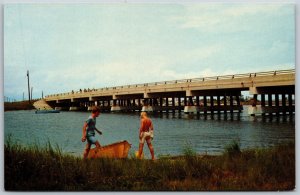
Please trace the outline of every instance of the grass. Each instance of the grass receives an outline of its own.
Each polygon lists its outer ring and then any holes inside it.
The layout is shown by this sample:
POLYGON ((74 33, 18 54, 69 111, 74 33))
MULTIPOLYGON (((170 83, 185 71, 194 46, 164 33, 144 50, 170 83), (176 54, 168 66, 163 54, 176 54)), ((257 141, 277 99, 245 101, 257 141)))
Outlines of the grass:
POLYGON ((40 148, 37 146, 23 147, 7 139, 5 146, 5 190, 12 191, 224 191, 228 190, 241 191, 283 191, 295 189, 295 147, 294 143, 288 143, 265 149, 257 149, 241 151, 238 144, 234 142, 226 147, 222 155, 214 156, 205 155, 201 156, 197 155, 191 148, 184 148, 182 156, 161 158, 155 161, 145 160, 138 160, 134 158, 124 159, 100 159, 86 160, 62 153, 58 146, 54 147, 49 142, 45 148, 40 148))
POLYGON ((236 156, 241 154, 240 144, 239 141, 235 140, 234 139, 231 143, 225 146, 225 150, 224 153, 231 157, 236 156))

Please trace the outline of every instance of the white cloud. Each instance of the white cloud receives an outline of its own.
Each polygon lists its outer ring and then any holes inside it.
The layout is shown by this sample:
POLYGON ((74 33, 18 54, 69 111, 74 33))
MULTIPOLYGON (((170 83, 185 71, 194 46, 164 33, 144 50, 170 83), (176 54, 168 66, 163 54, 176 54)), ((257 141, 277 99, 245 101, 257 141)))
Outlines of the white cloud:
POLYGON ((224 10, 223 15, 223 16, 228 17, 241 17, 250 15, 261 14, 261 13, 264 14, 275 13, 279 11, 279 9, 283 6, 276 4, 273 5, 269 4, 248 4, 244 5, 234 6, 230 8, 224 10))
POLYGON ((180 28, 187 29, 196 29, 202 32, 217 32, 222 31, 222 33, 231 32, 241 32, 247 30, 251 30, 251 26, 246 25, 247 23, 247 18, 261 14, 265 16, 269 14, 280 14, 281 5, 259 4, 241 4, 234 5, 219 4, 215 5, 209 4, 207 4, 195 6, 195 5, 186 7, 186 12, 180 16, 172 17, 171 21, 178 23, 180 28), (198 13, 201 12, 201 14, 198 13))
POLYGON ((295 66, 295 64, 285 63, 283 64, 274 64, 271 70, 268 66, 262 66, 260 71, 266 71, 285 70, 293 69, 297 68, 295 66))
POLYGON ((170 70, 166 70, 162 71, 162 74, 163 78, 167 78, 166 81, 169 80, 179 80, 184 79, 201 78, 205 77, 216 76, 217 74, 217 72, 211 70, 211 69, 208 68, 200 71, 192 71, 184 73, 174 72, 176 71, 170 70))
POLYGON ((280 54, 280 53, 288 51, 289 45, 289 43, 281 41, 282 40, 276 40, 276 42, 275 40, 269 50, 270 53, 275 54, 280 54))
POLYGON ((205 16, 201 16, 195 17, 197 16, 191 16, 185 17, 185 20, 181 26, 183 28, 207 28, 207 27, 211 28, 211 26, 216 26, 220 24, 223 20, 222 20, 217 17, 209 15, 203 15, 205 16))
POLYGON ((185 59, 186 57, 186 60, 196 59, 201 60, 203 60, 210 57, 217 56, 217 54, 220 50, 221 52, 222 46, 220 45, 207 45, 209 46, 199 48, 191 51, 186 51, 185 55, 184 53, 183 56, 185 59))

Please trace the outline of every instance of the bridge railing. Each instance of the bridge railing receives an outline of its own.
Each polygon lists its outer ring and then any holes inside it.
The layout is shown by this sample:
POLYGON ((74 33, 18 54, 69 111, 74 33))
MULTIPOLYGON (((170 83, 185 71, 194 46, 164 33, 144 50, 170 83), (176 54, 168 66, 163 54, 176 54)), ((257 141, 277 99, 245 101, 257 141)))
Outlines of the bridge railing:
POLYGON ((178 84, 191 82, 195 83, 196 82, 201 82, 217 80, 235 79, 240 78, 244 78, 264 76, 272 76, 288 74, 295 74, 295 69, 288 69, 290 70, 285 70, 269 71, 253 73, 238 74, 230 75, 217 76, 209 77, 196 78, 188 79, 173 80, 167 81, 154 82, 139 84, 124 85, 122 86, 109 87, 94 89, 85 91, 78 91, 48 95, 44 97, 51 97, 68 96, 76 94, 86 93, 90 93, 100 91, 104 92, 105 91, 111 91, 123 89, 136 88, 142 88, 150 86, 158 86, 172 84, 178 84))

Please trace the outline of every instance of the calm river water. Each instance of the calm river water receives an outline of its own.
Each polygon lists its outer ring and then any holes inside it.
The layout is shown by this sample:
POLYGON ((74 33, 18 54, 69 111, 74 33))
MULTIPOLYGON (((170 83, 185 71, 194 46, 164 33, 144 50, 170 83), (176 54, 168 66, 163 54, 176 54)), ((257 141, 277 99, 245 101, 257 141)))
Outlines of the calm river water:
MULTIPOLYGON (((226 119, 225 115, 219 115, 210 116, 198 115, 191 116, 184 114, 163 113, 150 116, 154 124, 155 132, 153 143, 156 156, 163 155, 178 155, 183 154, 183 149, 188 147, 201 154, 219 154, 223 152, 225 146, 229 144, 234 140, 238 140, 242 149, 248 148, 265 147, 278 144, 283 142, 295 140, 295 117, 286 116, 274 117, 254 117, 248 116, 244 113, 240 114, 236 113, 232 116, 228 113, 226 119)), ((15 142, 24 145, 29 145, 38 144, 43 145, 49 141, 54 146, 57 144, 65 153, 69 153, 80 156, 86 143, 81 143, 82 130, 83 122, 87 119, 90 114, 89 112, 66 112, 46 114, 37 114, 33 111, 10 111, 4 113, 5 142, 9 134, 15 142)), ((103 135, 96 135, 101 144, 105 145, 122 140, 126 140, 132 144, 130 155, 134 153, 138 148, 139 113, 102 113, 97 119, 96 127, 102 130, 103 135)), ((147 158, 151 158, 149 151, 145 143, 144 151, 147 158)))

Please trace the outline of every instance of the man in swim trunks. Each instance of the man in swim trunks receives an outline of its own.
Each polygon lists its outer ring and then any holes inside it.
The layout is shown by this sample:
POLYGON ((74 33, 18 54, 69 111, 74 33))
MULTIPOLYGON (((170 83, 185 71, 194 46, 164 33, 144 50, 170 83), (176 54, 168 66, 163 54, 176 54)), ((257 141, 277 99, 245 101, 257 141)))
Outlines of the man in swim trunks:
POLYGON ((141 158, 141 156, 143 152, 144 142, 146 141, 151 154, 152 160, 154 160, 154 150, 151 142, 153 138, 153 133, 154 127, 153 129, 153 124, 150 118, 149 119, 146 112, 141 112, 141 123, 139 131, 139 140, 140 138, 139 145, 138 158, 141 158))

